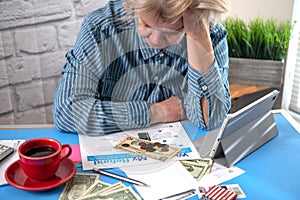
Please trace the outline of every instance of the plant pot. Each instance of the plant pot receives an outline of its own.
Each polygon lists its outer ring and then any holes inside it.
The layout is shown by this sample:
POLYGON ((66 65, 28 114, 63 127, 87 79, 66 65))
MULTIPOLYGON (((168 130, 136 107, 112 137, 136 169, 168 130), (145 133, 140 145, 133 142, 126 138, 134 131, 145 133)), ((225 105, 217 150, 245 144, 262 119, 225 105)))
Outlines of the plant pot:
POLYGON ((282 85, 283 81, 284 67, 284 61, 262 60, 257 59, 235 58, 229 58, 229 75, 228 79, 230 84, 241 84, 261 86, 271 86, 269 87, 280 89, 282 85))

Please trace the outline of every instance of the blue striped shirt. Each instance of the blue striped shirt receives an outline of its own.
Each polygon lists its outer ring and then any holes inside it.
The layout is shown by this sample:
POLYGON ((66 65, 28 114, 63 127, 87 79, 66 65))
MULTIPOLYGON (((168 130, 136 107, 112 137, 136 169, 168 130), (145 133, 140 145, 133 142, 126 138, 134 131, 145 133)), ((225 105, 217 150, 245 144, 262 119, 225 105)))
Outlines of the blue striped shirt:
POLYGON ((127 14, 122 5, 122 0, 110 0, 106 6, 89 14, 84 20, 75 45, 66 55, 66 63, 63 68, 61 82, 55 94, 53 112, 54 122, 59 131, 74 132, 91 135, 101 135, 128 129, 147 127, 151 124, 151 120, 149 104, 162 101, 172 96, 177 96, 182 99, 186 110, 187 118, 201 128, 212 129, 222 122, 229 110, 231 105, 228 78, 228 52, 226 39, 227 33, 223 26, 218 24, 210 31, 215 57, 213 65, 207 72, 203 74, 191 68, 187 61, 186 40, 185 36, 179 44, 162 49, 154 49, 149 47, 143 38, 139 34, 136 27, 136 20, 119 20, 127 14), (209 124, 206 128, 202 115, 200 100, 205 96, 208 100, 209 110, 209 124))

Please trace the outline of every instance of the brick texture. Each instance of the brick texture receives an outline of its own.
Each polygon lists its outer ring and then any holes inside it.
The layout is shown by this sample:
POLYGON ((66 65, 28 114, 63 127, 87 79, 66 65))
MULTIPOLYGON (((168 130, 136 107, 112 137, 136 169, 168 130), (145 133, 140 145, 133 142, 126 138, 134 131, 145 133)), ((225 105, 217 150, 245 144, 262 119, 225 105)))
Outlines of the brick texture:
POLYGON ((46 1, 34 0, 8 0, 0 1, 0 103, 0 124, 40 124, 53 123, 52 114, 52 109, 54 93, 60 79, 60 72, 65 62, 65 53, 73 47, 83 18, 90 12, 105 5, 108 0, 50 0, 46 1))

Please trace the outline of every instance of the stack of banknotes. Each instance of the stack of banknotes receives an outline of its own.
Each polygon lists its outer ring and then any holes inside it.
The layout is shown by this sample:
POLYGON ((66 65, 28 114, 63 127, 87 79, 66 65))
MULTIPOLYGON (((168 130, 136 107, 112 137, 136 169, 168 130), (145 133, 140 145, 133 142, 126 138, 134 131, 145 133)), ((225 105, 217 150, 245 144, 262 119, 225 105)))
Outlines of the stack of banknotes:
POLYGON ((102 200, 120 199, 141 200, 141 197, 130 187, 125 186, 124 184, 120 182, 113 184, 106 183, 99 180, 99 174, 85 174, 77 173, 65 186, 58 200, 85 200, 104 199, 102 200))
POLYGON ((202 159, 188 160, 182 160, 180 161, 185 168, 189 171, 194 178, 198 181, 206 174, 209 174, 211 170, 213 163, 213 159, 209 158, 200 158, 202 159))

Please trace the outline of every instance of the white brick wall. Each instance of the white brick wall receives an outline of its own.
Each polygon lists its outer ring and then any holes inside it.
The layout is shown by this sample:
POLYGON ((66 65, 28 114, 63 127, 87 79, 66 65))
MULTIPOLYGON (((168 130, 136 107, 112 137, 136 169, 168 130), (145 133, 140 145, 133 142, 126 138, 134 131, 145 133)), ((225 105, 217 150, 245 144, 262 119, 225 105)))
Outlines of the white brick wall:
POLYGON ((0 124, 35 124, 52 123, 52 106, 54 93, 60 79, 60 72, 65 62, 64 54, 74 45, 82 20, 89 12, 105 5, 107 0, 10 0, 0 1, 0 124))

